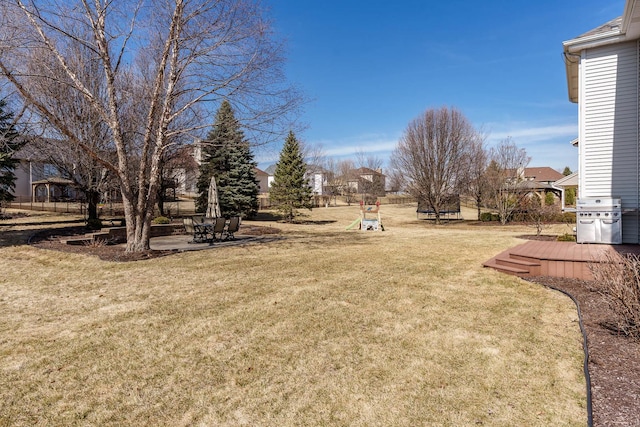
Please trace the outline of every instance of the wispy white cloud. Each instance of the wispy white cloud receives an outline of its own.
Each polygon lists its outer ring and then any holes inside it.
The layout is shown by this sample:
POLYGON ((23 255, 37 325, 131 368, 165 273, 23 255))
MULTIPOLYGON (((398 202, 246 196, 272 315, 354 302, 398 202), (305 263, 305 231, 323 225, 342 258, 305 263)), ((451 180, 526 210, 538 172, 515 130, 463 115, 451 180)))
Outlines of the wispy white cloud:
MULTIPOLYGON (((487 125, 487 142, 489 146, 493 146, 510 136, 518 146, 526 149, 528 154, 532 157, 531 166, 548 166, 561 171, 565 166, 569 166, 574 170, 577 166, 577 151, 569 142, 577 136, 577 124, 541 125, 519 122, 513 123, 495 123, 487 125)), ((306 142, 313 145, 320 145, 325 155, 329 157, 340 158, 354 158, 357 152, 361 151, 369 155, 377 155, 386 162, 395 148, 402 133, 398 131, 397 135, 387 134, 365 134, 337 139, 310 140, 306 142)), ((269 164, 274 163, 278 160, 279 153, 269 152, 256 157, 258 162, 265 167, 269 164)))
POLYGON ((567 165, 574 171, 577 167, 577 151, 569 142, 577 136, 578 128, 576 124, 543 125, 539 126, 531 123, 515 123, 511 124, 496 124, 492 127, 500 129, 490 133, 486 139, 490 147, 509 137, 510 137, 517 146, 525 148, 531 159, 530 166, 548 166, 560 171, 567 165))
POLYGON ((321 145, 326 155, 332 157, 349 157, 360 151, 369 154, 390 153, 396 146, 399 135, 379 134, 372 133, 368 134, 364 134, 331 140, 327 139, 309 142, 314 145, 321 145))
MULTIPOLYGON (((305 144, 321 147, 321 151, 328 157, 341 158, 355 158, 356 152, 362 152, 368 155, 375 155, 382 158, 385 162, 398 143, 399 133, 397 137, 379 134, 363 134, 344 138, 315 140, 305 141, 305 144)), ((268 152, 264 152, 256 156, 258 163, 263 165, 277 162, 280 153, 268 152)))
POLYGON ((328 156, 335 156, 340 157, 353 155, 359 151, 369 154, 383 153, 392 151, 397 146, 397 139, 395 140, 388 140, 372 141, 354 144, 334 144, 329 148, 325 149, 328 156))
POLYGON ((487 139, 490 144, 496 143, 509 137, 511 137, 517 145, 526 145, 538 142, 564 139, 568 142, 577 136, 578 129, 577 124, 567 124, 547 126, 533 126, 525 124, 516 124, 508 126, 501 125, 499 131, 495 132, 490 132, 487 139))

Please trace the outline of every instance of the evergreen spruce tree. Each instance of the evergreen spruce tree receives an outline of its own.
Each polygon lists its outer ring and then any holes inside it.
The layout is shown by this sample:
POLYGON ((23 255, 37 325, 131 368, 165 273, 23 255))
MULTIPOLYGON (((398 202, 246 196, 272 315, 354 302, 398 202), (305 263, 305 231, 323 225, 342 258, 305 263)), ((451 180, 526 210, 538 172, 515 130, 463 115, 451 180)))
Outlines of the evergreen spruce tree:
POLYGON ((15 183, 16 177, 14 171, 18 161, 13 156, 24 144, 19 140, 18 135, 13 123, 13 114, 5 110, 6 104, 5 100, 0 100, 0 203, 11 201, 15 198, 12 191, 15 187, 15 183))
POLYGON ((312 209, 312 191, 307 179, 305 179, 306 166, 303 159, 299 144, 293 132, 290 131, 280 155, 274 174, 274 180, 270 189, 270 201, 275 204, 276 208, 283 216, 286 221, 292 221, 297 214, 297 209, 302 208, 312 209))
POLYGON ((208 192, 211 176, 215 176, 218 193, 221 214, 226 217, 237 215, 245 217, 253 217, 257 212, 259 187, 255 172, 256 163, 246 140, 229 102, 225 100, 217 111, 214 125, 207 137, 207 144, 203 145, 200 172, 197 184, 198 196, 196 200, 196 212, 205 212, 208 204, 208 192))
MULTIPOLYGON (((576 188, 571 187, 564 189, 565 197, 565 203, 567 206, 571 206, 575 205, 576 201, 576 188)), ((562 174, 565 176, 572 174, 572 173, 571 169, 567 166, 563 170, 562 174)))

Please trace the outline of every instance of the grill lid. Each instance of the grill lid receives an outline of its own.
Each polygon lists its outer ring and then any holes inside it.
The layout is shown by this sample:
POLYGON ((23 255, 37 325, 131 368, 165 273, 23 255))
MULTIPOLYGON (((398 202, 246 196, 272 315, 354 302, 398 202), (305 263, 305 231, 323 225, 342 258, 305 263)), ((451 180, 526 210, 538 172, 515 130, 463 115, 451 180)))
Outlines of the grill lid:
POLYGON ((602 197, 604 198, 582 198, 578 200, 576 206, 577 210, 582 211, 597 211, 601 212, 606 211, 621 211, 621 199, 608 197, 608 198, 602 197))

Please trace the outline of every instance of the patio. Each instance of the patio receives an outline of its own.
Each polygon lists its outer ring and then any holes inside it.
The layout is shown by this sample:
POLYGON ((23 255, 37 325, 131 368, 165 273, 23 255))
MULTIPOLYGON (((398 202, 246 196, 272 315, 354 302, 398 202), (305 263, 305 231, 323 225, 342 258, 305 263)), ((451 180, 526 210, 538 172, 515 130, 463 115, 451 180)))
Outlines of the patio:
POLYGON ((206 242, 198 243, 192 242, 194 236, 187 234, 174 234, 150 238, 150 249, 165 251, 169 250, 174 251, 188 251, 210 249, 220 247, 236 246, 251 243, 268 241, 272 241, 281 237, 270 235, 236 235, 234 240, 216 241, 213 243, 206 242))

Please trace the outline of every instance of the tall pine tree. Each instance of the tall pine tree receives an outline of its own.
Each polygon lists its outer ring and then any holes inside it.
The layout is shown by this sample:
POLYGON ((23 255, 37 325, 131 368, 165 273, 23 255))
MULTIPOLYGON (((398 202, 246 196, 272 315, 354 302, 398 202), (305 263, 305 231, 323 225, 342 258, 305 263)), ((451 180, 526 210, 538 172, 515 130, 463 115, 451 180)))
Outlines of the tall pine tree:
POLYGON ((24 144, 19 138, 13 122, 13 114, 6 110, 6 102, 0 99, 0 203, 14 200, 15 197, 13 193, 16 177, 14 171, 18 161, 14 157, 15 152, 19 150, 24 144))
POLYGON ((229 102, 225 100, 217 111, 213 128, 207 136, 207 143, 202 146, 202 161, 197 185, 198 195, 196 202, 196 211, 205 213, 208 202, 208 192, 211 176, 215 176, 221 212, 224 217, 239 215, 246 217, 253 217, 257 212, 259 187, 255 172, 256 163, 246 140, 229 102))
POLYGON ((297 209, 302 208, 312 209, 312 191, 307 179, 305 178, 306 166, 303 159, 299 144, 293 132, 290 131, 280 155, 279 161, 276 165, 273 182, 269 193, 271 202, 275 204, 276 208, 283 216, 286 221, 292 221, 297 214, 297 209))

